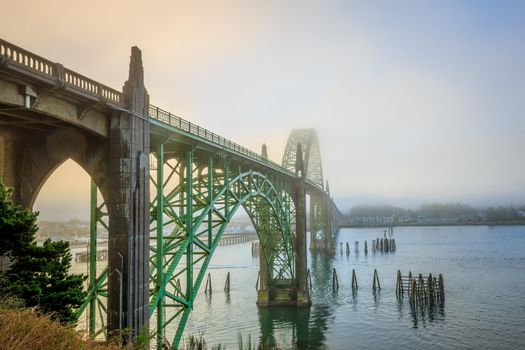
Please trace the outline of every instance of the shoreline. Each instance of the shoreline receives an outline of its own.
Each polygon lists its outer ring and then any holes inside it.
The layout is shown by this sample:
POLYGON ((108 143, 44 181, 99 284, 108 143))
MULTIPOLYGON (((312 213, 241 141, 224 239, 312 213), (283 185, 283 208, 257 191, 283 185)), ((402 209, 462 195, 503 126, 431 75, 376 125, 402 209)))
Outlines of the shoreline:
POLYGON ((434 224, 430 223, 409 223, 386 225, 362 225, 346 224, 338 225, 337 228, 377 228, 400 227, 434 227, 441 226, 445 227, 456 226, 516 226, 525 225, 525 221, 521 221, 519 222, 478 222, 456 223, 438 223, 434 224))

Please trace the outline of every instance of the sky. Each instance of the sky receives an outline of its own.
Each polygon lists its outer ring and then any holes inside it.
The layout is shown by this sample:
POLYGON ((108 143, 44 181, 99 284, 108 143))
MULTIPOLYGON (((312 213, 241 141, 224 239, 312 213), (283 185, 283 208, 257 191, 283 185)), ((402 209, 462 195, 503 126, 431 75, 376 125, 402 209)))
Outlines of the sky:
MULTIPOLYGON (((316 128, 319 137, 325 178, 329 179, 332 195, 343 211, 357 204, 387 203, 411 208, 425 202, 460 202, 479 206, 525 203, 525 115, 525 1, 446 0, 350 1, 70 1, 48 1, 3 2, 0 35, 4 39, 119 90, 127 78, 130 47, 136 45, 143 51, 146 84, 152 103, 259 152, 266 142, 270 158, 280 163, 288 135, 293 128, 316 128)), ((67 162, 52 175, 39 194, 34 208, 41 211, 41 219, 88 217, 89 179, 75 163, 67 162)))

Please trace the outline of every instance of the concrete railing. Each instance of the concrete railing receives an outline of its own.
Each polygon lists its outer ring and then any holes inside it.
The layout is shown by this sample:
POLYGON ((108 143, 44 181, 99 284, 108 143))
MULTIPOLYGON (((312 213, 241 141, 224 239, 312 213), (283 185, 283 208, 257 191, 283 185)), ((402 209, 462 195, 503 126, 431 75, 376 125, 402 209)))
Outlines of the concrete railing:
POLYGON ((26 71, 52 80, 59 84, 64 84, 65 87, 84 95, 88 95, 96 98, 100 100, 105 100, 119 106, 124 107, 124 99, 122 93, 109 87, 103 85, 97 82, 71 70, 63 67, 61 64, 52 62, 44 58, 8 42, 0 39, 0 57, 9 60, 8 63, 26 71))
POLYGON ((34 54, 26 50, 9 43, 0 39, 0 56, 3 56, 18 64, 26 67, 29 69, 39 73, 40 74, 52 77, 55 75, 55 63, 34 54))

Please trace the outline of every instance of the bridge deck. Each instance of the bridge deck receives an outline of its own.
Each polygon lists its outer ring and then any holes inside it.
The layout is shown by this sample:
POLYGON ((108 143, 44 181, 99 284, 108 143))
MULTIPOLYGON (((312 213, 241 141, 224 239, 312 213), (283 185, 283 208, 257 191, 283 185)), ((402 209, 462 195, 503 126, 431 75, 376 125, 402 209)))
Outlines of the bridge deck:
MULTIPOLYGON (((126 110, 123 93, 102 84, 51 61, 8 42, 0 38, 0 68, 5 71, 16 74, 21 74, 31 80, 48 85, 55 85, 62 91, 83 99, 87 99, 109 108, 120 110, 126 110)), ((173 133, 193 141, 193 143, 204 144, 213 149, 224 151, 251 162, 255 162, 258 166, 291 178, 296 175, 277 163, 262 157, 261 155, 219 135, 175 115, 156 106, 150 105, 148 118, 153 126, 166 129, 173 133)), ((307 181, 307 190, 323 192, 323 189, 312 181, 307 181)))

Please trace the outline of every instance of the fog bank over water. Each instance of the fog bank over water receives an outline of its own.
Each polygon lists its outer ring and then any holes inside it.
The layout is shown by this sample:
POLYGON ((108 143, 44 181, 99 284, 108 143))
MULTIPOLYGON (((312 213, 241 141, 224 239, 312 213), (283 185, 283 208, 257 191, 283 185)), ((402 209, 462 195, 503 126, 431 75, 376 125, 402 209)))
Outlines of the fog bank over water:
MULTIPOLYGON (((525 65, 525 3, 521 1, 326 1, 317 3, 270 1, 258 3, 239 1, 197 3, 188 1, 106 1, 77 2, 53 0, 47 1, 6 2, 1 8, 7 15, 0 22, 0 31, 2 38, 119 90, 127 77, 130 46, 137 45, 143 50, 146 83, 152 103, 257 151, 266 142, 270 158, 280 163, 288 133, 294 128, 315 127, 319 135, 325 176, 330 182, 331 192, 343 210, 360 203, 383 203, 412 208, 427 202, 460 202, 478 206, 525 203, 523 151, 525 147, 525 65)), ((69 178, 79 182, 63 193, 44 190, 37 201, 43 217, 87 217, 86 201, 90 183, 78 169, 67 166, 56 181, 64 187, 69 178)))

